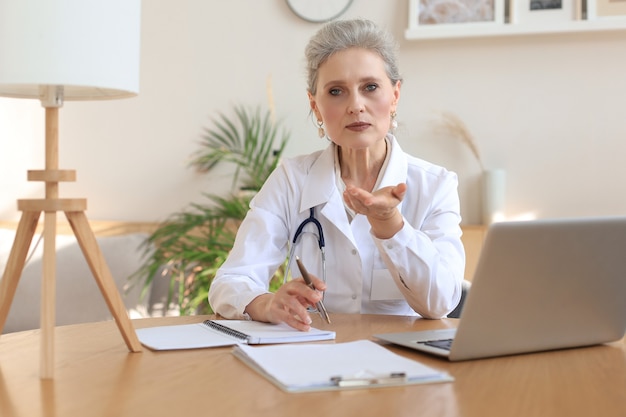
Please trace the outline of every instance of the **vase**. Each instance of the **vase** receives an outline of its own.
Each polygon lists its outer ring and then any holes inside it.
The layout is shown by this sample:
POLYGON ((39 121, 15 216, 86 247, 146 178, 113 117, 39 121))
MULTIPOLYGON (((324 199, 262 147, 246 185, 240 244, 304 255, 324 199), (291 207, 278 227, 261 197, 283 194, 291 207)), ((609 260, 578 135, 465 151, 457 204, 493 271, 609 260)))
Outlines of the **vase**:
POLYGON ((482 219, 484 224, 488 225, 494 222, 504 220, 506 187, 506 171, 502 169, 487 169, 483 171, 482 181, 483 179, 482 202, 482 219))

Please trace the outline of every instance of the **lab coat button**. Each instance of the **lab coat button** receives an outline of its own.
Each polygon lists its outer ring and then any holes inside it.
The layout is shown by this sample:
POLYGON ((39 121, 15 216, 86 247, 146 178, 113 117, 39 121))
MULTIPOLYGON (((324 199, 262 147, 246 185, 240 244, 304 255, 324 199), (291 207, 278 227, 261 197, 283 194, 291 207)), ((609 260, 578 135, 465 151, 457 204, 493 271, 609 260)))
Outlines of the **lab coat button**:
POLYGON ((357 295, 355 294, 353 294, 351 298, 354 300, 357 299, 357 295))
POLYGON ((357 250, 356 249, 352 249, 351 253, 354 255, 358 254, 357 253, 357 250))

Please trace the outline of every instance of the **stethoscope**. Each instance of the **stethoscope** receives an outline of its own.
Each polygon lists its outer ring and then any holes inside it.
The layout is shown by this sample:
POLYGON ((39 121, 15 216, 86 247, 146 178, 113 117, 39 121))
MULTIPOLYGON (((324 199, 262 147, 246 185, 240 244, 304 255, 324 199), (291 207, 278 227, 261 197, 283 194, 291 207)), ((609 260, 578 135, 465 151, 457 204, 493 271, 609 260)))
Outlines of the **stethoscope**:
MULTIPOLYGON (((291 263, 295 256, 295 249, 303 234, 306 233, 311 233, 316 234, 313 232, 305 232, 304 229, 307 225, 312 224, 317 228, 317 236, 318 246, 321 252, 322 272, 322 278, 325 283, 326 281, 326 270, 325 247, 325 242, 323 230, 321 223, 315 218, 315 208, 311 206, 309 217, 304 220, 297 228, 293 238, 287 265, 286 272, 291 271, 291 263)), ((286 281, 288 273, 284 274, 284 282, 286 281)))

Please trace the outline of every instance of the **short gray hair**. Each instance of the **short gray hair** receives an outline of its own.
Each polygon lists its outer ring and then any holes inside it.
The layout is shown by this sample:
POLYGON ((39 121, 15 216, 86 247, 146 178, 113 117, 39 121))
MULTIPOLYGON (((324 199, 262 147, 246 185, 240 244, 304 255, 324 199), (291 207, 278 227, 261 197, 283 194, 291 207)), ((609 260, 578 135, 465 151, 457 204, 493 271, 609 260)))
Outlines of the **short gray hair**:
POLYGON ((361 19, 353 20, 339 20, 331 22, 322 27, 311 39, 305 49, 305 54, 307 62, 307 89, 311 94, 316 95, 319 67, 331 56, 337 52, 351 48, 361 48, 373 51, 379 54, 384 61, 387 74, 393 85, 402 80, 396 62, 396 56, 397 44, 390 33, 379 28, 372 21, 361 19))

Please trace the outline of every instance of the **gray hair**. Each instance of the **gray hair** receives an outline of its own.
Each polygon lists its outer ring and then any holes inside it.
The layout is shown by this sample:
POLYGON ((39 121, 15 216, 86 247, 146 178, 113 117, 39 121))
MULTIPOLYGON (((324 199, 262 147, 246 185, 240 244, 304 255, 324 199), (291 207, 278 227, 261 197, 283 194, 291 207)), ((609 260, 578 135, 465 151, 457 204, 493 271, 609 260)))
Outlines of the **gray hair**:
POLYGON ((388 77, 393 85, 402 80, 396 62, 396 53, 397 45, 391 34, 378 28, 372 21, 360 19, 353 20, 340 20, 331 22, 322 27, 311 39, 305 49, 305 54, 307 61, 307 76, 308 90, 311 94, 316 95, 319 67, 334 53, 354 47, 375 51, 383 59, 388 77))

